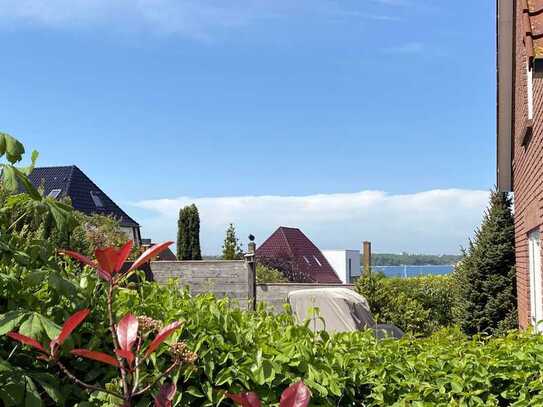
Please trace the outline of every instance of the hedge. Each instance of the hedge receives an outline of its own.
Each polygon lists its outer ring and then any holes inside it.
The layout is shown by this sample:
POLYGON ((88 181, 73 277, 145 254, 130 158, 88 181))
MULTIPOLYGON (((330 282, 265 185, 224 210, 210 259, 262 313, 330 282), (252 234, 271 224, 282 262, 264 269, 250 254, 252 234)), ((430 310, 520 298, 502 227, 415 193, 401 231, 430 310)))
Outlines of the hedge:
POLYGON ((359 279, 356 284, 356 290, 367 299, 375 319, 381 323, 393 324, 408 332, 418 336, 426 336, 442 328, 452 326, 455 322, 455 308, 458 303, 458 296, 455 279, 450 275, 442 276, 431 275, 408 278, 385 277, 382 273, 372 273, 359 279))
MULTIPOLYGON (((248 312, 226 299, 217 299, 210 295, 192 297, 186 292, 179 292, 174 283, 163 288, 154 283, 143 283, 136 287, 121 289, 117 299, 120 316, 128 311, 166 321, 182 318, 187 323, 176 340, 185 340, 199 358, 195 366, 182 372, 177 383, 181 393, 176 401, 178 406, 231 406, 231 402, 224 399, 224 391, 237 392, 248 390, 256 391, 261 397, 264 405, 274 405, 285 387, 302 377, 313 393, 312 406, 417 406, 481 405, 490 406, 513 405, 517 406, 540 405, 543 401, 543 380, 541 374, 543 363, 543 336, 514 331, 503 337, 476 337, 469 339, 456 329, 443 330, 425 339, 408 336, 401 340, 377 341, 370 332, 358 332, 331 336, 324 332, 315 334, 307 326, 295 324, 290 314, 272 315, 262 308, 255 312, 248 312)), ((42 361, 28 375, 43 378, 46 372, 55 374, 58 378, 49 377, 49 391, 56 385, 58 396, 67 401, 65 405, 92 406, 114 406, 108 399, 96 394, 90 395, 75 391, 58 371, 50 370, 42 361)), ((75 344, 94 343, 93 349, 106 351, 110 346, 106 342, 101 305, 95 303, 95 310, 74 336, 75 344)), ((62 358, 71 368, 88 380, 106 384, 113 376, 106 365, 77 361, 67 355, 62 358)), ((24 374, 18 366, 8 370, 5 366, 0 370, 0 394, 17 374, 24 374)), ((16 349, 8 363, 24 363, 27 350, 16 349)), ((0 351, 5 359, 13 350, 13 343, 2 339, 0 351)), ((86 292, 93 293, 92 283, 86 292)), ((88 281, 90 276, 85 273, 84 278, 88 281)), ((149 405, 143 399, 141 406, 149 405)), ((83 301, 94 301, 89 297, 83 301)))
POLYGON ((513 331, 505 337, 492 338, 476 337, 469 339, 456 329, 443 330, 424 340, 410 336, 398 341, 392 340, 377 341, 368 331, 330 336, 324 332, 315 334, 305 326, 296 325, 288 314, 274 316, 261 309, 255 313, 241 311, 225 299, 217 300, 210 294, 193 298, 187 293, 175 294, 172 288, 160 288, 152 284, 146 284, 138 291, 126 291, 122 297, 123 306, 149 316, 186 319, 188 325, 181 335, 199 355, 199 361, 195 370, 186 373, 181 380, 185 393, 179 405, 218 405, 222 399, 222 389, 232 391, 253 390, 260 394, 265 406, 277 402, 281 391, 293 381, 301 377, 313 392, 312 406, 356 405, 360 406, 407 405, 476 405, 497 406, 511 404, 517 406, 543 404, 543 379, 540 372, 543 361, 543 336, 513 331))

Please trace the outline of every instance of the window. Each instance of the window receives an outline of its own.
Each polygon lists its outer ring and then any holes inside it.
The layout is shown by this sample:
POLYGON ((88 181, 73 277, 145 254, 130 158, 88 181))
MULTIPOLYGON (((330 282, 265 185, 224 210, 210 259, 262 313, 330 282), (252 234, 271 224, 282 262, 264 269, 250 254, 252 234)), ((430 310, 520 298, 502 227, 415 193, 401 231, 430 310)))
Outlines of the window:
POLYGON ((312 265, 311 264, 307 257, 305 256, 303 256, 303 257, 305 261, 308 265, 312 265))
POLYGON ((322 264, 321 263, 316 256, 313 256, 313 257, 315 261, 318 265, 320 267, 322 267, 322 264))
POLYGON ((542 277, 540 232, 536 230, 529 233, 528 240, 528 257, 529 265, 530 287, 530 303, 531 313, 530 311, 531 322, 537 331, 541 332, 543 329, 543 324, 540 323, 543 319, 543 306, 542 277))
POLYGON ((94 203, 97 208, 103 208, 104 206, 102 201, 97 191, 91 191, 90 194, 92 199, 94 203))
POLYGON ((62 191, 61 189, 52 189, 47 196, 50 198, 54 199, 58 198, 58 197, 62 191))
POLYGON ((532 120, 533 118, 533 70, 529 62, 528 62, 526 66, 527 72, 527 116, 528 120, 532 120))

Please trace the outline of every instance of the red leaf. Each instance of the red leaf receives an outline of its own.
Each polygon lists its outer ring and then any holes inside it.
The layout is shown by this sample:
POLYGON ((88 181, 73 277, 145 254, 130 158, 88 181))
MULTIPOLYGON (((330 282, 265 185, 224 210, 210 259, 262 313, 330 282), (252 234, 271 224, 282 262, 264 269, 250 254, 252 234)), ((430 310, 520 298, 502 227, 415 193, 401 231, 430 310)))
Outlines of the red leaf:
POLYGON ((133 264, 130 268, 128 272, 138 269, 142 265, 150 261, 153 257, 157 255, 166 249, 175 242, 171 241, 168 241, 163 243, 155 245, 145 251, 133 264))
POLYGON ((93 351, 85 349, 75 349, 70 352, 74 355, 101 362, 117 367, 119 367, 118 361, 113 357, 107 354, 100 352, 93 351))
POLYGON ((162 329, 151 343, 145 353, 145 357, 147 357, 157 349, 160 345, 163 342, 177 329, 182 325, 182 321, 175 321, 162 329))
POLYGON ((27 336, 25 336, 15 332, 11 332, 6 335, 9 337, 24 344, 31 346, 35 348, 41 352, 48 355, 48 353, 42 345, 34 339, 27 336))
POLYGON ((59 252, 59 254, 68 256, 74 258, 82 263, 91 267, 97 269, 98 275, 103 279, 107 281, 111 281, 111 275, 107 272, 101 269, 98 263, 76 252, 66 250, 59 252))
POLYGON ((64 250, 59 252, 60 255, 64 255, 75 259, 86 265, 96 268, 97 267, 97 263, 89 258, 76 252, 67 250, 64 250))
POLYGON ((118 257, 119 255, 115 268, 115 273, 118 273, 122 268, 131 251, 133 246, 133 243, 130 239, 118 252, 118 257))
POLYGON ((130 366, 132 366, 135 358, 134 354, 129 350, 118 349, 116 352, 117 355, 127 360, 130 366))
POLYGON ((299 381, 288 388, 283 392, 280 401, 280 407, 304 407, 308 406, 311 398, 311 394, 309 388, 302 382, 304 381, 299 381))
POLYGON ((133 345, 137 338, 139 324, 137 318, 131 314, 127 314, 120 320, 117 326, 116 330, 119 342, 121 349, 126 351, 130 351, 133 345))
POLYGON ((83 309, 70 316, 64 323, 60 333, 54 341, 60 345, 62 345, 64 341, 68 338, 75 328, 76 328, 83 322, 90 312, 90 309, 83 309))
POLYGON ((114 275, 119 256, 119 252, 113 247, 106 248, 100 249, 95 250, 95 255, 99 264, 101 269, 105 272, 110 275, 114 275))
POLYGON ((176 386, 175 383, 167 384, 162 385, 158 394, 154 399, 154 407, 172 407, 172 402, 176 392, 176 386))
POLYGON ((111 282, 113 277, 106 272, 105 271, 98 268, 97 271, 99 277, 106 281, 111 282))
POLYGON ((245 393, 237 394, 226 393, 226 397, 230 398, 232 400, 237 404, 243 407, 261 407, 261 402, 257 394, 253 392, 249 392, 245 393))

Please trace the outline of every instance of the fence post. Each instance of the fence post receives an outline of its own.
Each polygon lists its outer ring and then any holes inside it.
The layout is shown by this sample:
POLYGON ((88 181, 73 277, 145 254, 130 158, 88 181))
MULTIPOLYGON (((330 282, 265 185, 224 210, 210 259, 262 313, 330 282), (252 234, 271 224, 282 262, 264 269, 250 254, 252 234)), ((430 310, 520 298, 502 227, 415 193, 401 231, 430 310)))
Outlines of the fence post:
POLYGON ((257 305, 257 300, 256 277, 256 245, 254 241, 255 237, 252 235, 249 236, 248 250, 245 256, 248 272, 248 297, 251 309, 255 312, 257 305))

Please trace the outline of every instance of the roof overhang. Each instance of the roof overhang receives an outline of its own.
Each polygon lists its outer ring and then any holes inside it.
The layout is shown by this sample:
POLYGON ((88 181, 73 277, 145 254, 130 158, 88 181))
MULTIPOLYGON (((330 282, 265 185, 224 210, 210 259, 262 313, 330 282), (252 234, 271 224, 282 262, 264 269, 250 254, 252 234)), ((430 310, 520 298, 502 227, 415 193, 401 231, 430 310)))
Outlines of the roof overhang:
POLYGON ((499 191, 508 192, 512 190, 512 176, 513 104, 514 40, 514 26, 513 19, 514 11, 513 0, 497 0, 497 187, 499 191))

